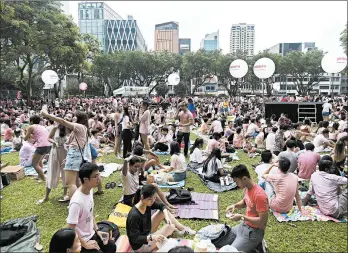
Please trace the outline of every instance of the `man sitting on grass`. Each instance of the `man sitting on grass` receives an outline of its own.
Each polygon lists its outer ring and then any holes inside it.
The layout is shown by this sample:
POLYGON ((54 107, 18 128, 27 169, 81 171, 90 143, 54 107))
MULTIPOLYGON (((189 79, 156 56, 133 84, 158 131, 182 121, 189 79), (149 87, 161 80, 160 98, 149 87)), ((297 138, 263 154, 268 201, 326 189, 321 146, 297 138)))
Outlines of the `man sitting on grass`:
POLYGON ((81 243, 81 253, 88 252, 107 253, 116 252, 116 247, 115 242, 109 239, 109 234, 104 232, 99 231, 94 215, 94 211, 93 188, 97 187, 100 180, 100 175, 99 168, 97 165, 90 163, 84 163, 79 170, 79 176, 82 185, 77 189, 70 200, 69 209, 67 220, 68 227, 75 230, 81 243))
POLYGON ((274 174, 268 174, 274 165, 273 165, 268 169, 265 172, 262 176, 267 183, 265 185, 265 191, 268 197, 270 204, 271 209, 277 212, 282 213, 287 213, 292 209, 293 205, 294 198, 295 198, 299 209, 302 213, 301 200, 298 191, 298 177, 294 174, 289 171, 290 166, 290 162, 288 158, 283 158, 278 162, 279 166, 280 173, 274 174))
POLYGON ((267 196, 262 188, 251 179, 248 169, 245 165, 240 164, 232 169, 231 176, 238 186, 239 187, 244 189, 244 198, 237 203, 227 207, 226 212, 232 212, 231 220, 236 221, 242 220, 242 223, 232 228, 233 238, 234 236, 232 246, 238 249, 238 251, 249 252, 263 245, 264 233, 267 225, 269 208, 267 196), (241 209, 246 207, 246 215, 238 214, 233 213, 235 209, 241 209))
POLYGON ((315 194, 320 211, 324 214, 330 216, 334 218, 340 219, 347 215, 347 178, 342 176, 337 175, 328 173, 333 165, 332 161, 322 160, 319 163, 319 171, 314 172, 311 176, 310 182, 309 189, 305 198, 302 204, 306 205, 313 194, 315 194), (341 187, 345 186, 343 190, 341 187))

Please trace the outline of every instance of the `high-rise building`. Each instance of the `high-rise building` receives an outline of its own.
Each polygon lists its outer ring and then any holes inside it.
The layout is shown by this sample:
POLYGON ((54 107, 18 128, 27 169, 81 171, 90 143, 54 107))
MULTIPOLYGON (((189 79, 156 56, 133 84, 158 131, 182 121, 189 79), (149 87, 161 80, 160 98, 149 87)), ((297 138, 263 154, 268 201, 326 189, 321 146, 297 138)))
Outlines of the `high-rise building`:
POLYGON ((253 24, 240 23, 238 24, 233 24, 231 28, 230 39, 230 53, 234 53, 238 51, 244 52, 249 56, 253 56, 254 54, 255 42, 255 25, 253 24))
POLYGON ((101 50, 105 52, 112 52, 122 50, 128 50, 133 51, 135 50, 146 51, 147 49, 144 38, 141 33, 136 20, 134 20, 132 16, 128 16, 128 20, 125 20, 108 6, 105 2, 83 2, 78 4, 78 16, 80 31, 83 34, 88 34, 93 35, 101 42, 101 50))
POLYGON ((201 49, 205 49, 207 51, 212 51, 219 50, 219 29, 217 32, 209 33, 211 34, 206 34, 204 39, 202 39, 200 46, 201 49))
POLYGON ((179 54, 182 55, 187 52, 190 52, 191 50, 191 39, 189 38, 180 38, 179 41, 179 54))
POLYGON ((298 51, 305 52, 317 49, 317 47, 315 47, 315 42, 305 42, 301 43, 278 43, 267 50, 271 53, 282 54, 280 55, 285 56, 288 52, 293 51, 298 51))
POLYGON ((179 24, 176 22, 172 21, 164 23, 155 25, 154 51, 166 51, 174 53, 179 53, 179 24))

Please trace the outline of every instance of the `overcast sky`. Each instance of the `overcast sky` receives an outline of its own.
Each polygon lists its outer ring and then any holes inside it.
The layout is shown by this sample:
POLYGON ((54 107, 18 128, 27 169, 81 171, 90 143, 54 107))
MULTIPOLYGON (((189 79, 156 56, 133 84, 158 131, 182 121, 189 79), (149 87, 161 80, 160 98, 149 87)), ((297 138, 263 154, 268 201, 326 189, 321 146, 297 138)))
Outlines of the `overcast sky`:
MULTIPOLYGON (((343 30, 347 21, 347 1, 261 1, 257 2, 247 1, 176 1, 104 1, 116 12, 125 19, 130 15, 137 21, 149 49, 154 49, 154 34, 155 24, 171 21, 179 22, 179 38, 191 38, 192 50, 199 50, 200 42, 206 34, 219 30, 220 34, 220 46, 225 54, 229 52, 229 41, 231 25, 237 23, 244 23, 255 24, 255 52, 261 51, 278 43, 287 42, 315 42, 318 48, 328 52, 343 53, 339 40, 340 34, 343 30)), ((70 12, 73 16, 76 24, 78 20, 78 1, 69 1, 70 12)))

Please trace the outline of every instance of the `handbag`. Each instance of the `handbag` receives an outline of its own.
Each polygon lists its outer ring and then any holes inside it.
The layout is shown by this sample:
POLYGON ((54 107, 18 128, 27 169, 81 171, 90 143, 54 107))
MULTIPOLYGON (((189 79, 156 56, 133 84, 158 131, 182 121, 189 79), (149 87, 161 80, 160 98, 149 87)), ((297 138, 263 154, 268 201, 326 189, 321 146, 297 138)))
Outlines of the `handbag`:
POLYGON ((5 173, 1 173, 1 178, 3 187, 8 186, 10 183, 11 182, 9 177, 8 174, 5 173))

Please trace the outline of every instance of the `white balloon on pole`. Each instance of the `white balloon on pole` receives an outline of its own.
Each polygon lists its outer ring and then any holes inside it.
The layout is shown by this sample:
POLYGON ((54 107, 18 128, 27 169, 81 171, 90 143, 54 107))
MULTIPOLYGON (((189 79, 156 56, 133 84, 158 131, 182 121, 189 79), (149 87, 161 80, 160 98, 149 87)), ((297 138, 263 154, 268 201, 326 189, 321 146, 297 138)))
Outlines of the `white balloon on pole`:
POLYGON ((52 85, 58 82, 59 79, 57 73, 55 71, 51 70, 46 70, 42 73, 41 77, 43 82, 48 85, 52 85))
POLYGON ((171 85, 178 85, 180 82, 180 78, 179 74, 175 73, 173 73, 169 75, 168 78, 168 83, 171 85))
POLYGON ((265 79, 270 77, 274 74, 275 70, 275 66, 274 61, 268 58, 262 58, 255 62, 253 69, 254 73, 257 77, 261 79, 265 79))
POLYGON ((235 60, 230 64, 229 71, 231 75, 235 78, 241 78, 245 76, 248 70, 248 65, 244 60, 238 59, 236 60, 235 60))
POLYGON ((87 90, 88 86, 86 83, 83 82, 79 84, 79 89, 83 91, 87 90))
POLYGON ((345 53, 339 54, 328 53, 322 58, 321 65, 322 67, 325 72, 331 74, 335 74, 341 72, 347 65, 347 55, 343 54, 345 53))

